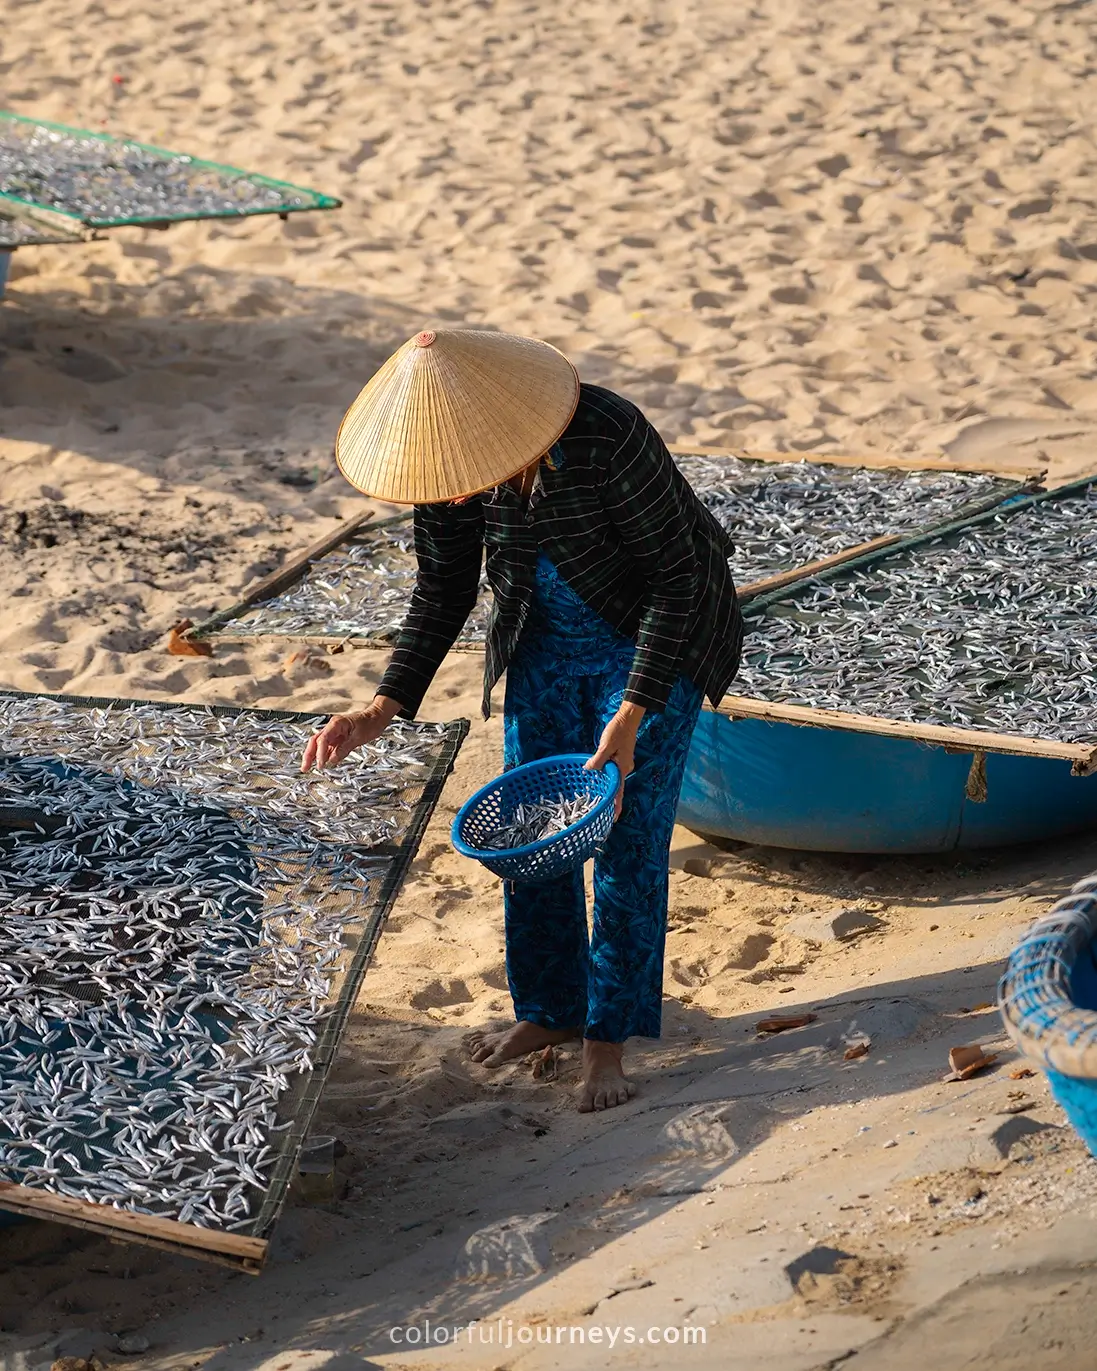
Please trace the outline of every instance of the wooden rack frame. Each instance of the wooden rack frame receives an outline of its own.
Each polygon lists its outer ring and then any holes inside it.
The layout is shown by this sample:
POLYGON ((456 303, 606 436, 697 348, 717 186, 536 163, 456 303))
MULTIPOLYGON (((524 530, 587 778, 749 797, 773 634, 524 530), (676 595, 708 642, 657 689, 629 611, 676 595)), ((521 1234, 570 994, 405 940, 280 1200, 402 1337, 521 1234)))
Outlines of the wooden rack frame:
POLYGON ((28 1217, 65 1223, 108 1237, 154 1247, 181 1255, 199 1258, 253 1274, 261 1270, 269 1245, 266 1240, 183 1223, 174 1220, 141 1214, 37 1190, 0 1180, 0 1207, 28 1217))

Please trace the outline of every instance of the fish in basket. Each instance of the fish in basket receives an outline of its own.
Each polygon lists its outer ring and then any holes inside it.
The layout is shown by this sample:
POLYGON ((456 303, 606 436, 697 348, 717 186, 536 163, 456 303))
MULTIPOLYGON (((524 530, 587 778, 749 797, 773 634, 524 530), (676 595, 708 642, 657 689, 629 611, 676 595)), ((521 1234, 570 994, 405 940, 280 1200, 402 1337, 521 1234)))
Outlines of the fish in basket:
POLYGON ((477 860, 498 876, 508 880, 542 880, 564 874, 594 856, 612 828, 621 773, 612 762, 603 771, 587 769, 588 757, 581 754, 565 754, 536 761, 508 770, 473 795, 458 812, 452 828, 452 844, 460 854, 477 860))

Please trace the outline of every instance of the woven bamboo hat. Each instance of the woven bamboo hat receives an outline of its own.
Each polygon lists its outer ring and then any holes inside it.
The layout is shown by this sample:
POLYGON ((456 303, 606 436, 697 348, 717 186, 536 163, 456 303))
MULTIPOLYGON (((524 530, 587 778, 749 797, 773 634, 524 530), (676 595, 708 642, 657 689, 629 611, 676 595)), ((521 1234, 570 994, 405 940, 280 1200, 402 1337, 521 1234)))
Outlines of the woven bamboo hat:
POLYGON ((541 341, 486 330, 424 331, 408 341, 374 374, 346 413, 336 438, 336 462, 349 482, 368 496, 399 504, 434 503, 476 494, 505 482, 549 450, 570 422, 578 401, 579 383, 575 368, 557 349, 541 341))

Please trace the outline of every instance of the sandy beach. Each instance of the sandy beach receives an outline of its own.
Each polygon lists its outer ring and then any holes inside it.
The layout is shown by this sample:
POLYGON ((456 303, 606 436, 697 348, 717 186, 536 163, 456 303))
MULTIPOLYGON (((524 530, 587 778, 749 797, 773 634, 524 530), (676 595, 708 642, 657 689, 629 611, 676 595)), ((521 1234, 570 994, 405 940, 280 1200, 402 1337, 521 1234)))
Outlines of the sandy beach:
MULTIPOLYGON (((342 196, 335 213, 113 233, 99 243, 18 251, 0 320, 0 687, 328 711, 370 699, 384 654, 221 646, 211 659, 168 656, 166 631, 225 606, 288 557, 364 508, 331 459, 337 421, 377 364, 418 328, 462 324, 533 334, 564 348, 583 374, 639 403, 671 444, 948 459, 989 469, 1037 462, 1057 480, 1092 468, 1097 416, 1094 15, 1086 5, 1011 0, 729 5, 718 0, 424 1, 252 0, 246 4, 12 0, 0 39, 5 108, 185 150, 342 196)), ((257 1280, 44 1226, 0 1231, 0 1368, 29 1371, 68 1354, 157 1371, 354 1371, 366 1367, 710 1367, 799 1371, 921 1367, 930 1345, 941 1371, 1091 1368, 1097 1181, 1040 1077, 1011 1080, 1017 1060, 960 1087, 941 1084, 949 1046, 975 1040, 1003 1048, 993 986, 1017 934, 1097 862, 1097 838, 959 860, 843 858, 755 849, 721 853, 680 829, 675 848, 663 1039, 637 1050, 638 1098, 609 1119, 574 1113, 575 1054, 563 1053, 555 1080, 469 1066, 459 1047, 466 1028, 508 1014, 499 883, 452 853, 447 828, 459 803, 500 768, 501 723, 478 719, 480 656, 454 653, 438 675, 421 717, 474 723, 367 979, 316 1127, 346 1143, 337 1204, 288 1210, 269 1269, 257 1280), (425 1320, 705 1327, 706 1345, 420 1347, 390 1333, 425 1320), (850 943, 806 938, 802 918, 853 907, 880 923, 850 943), (779 1051, 753 1034, 763 1013, 816 1011, 809 1037, 779 1051), (872 1025, 873 1053, 835 1068, 836 1046, 857 1019, 872 1025), (801 1255, 825 1247, 846 1254, 834 1269, 797 1268, 801 1255), (783 1085, 778 1102, 753 1090, 768 1069, 783 1085), (738 1112, 719 1114, 731 1078, 742 1086, 738 1112), (117 1351, 126 1332, 149 1341, 142 1356, 117 1351)))

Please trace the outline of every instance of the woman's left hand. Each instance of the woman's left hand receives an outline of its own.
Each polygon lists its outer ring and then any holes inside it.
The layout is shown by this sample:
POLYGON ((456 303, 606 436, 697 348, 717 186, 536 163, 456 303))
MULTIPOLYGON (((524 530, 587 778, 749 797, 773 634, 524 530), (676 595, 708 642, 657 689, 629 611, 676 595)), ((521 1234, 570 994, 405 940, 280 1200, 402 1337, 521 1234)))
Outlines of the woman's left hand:
POLYGON ((587 769, 602 770, 608 762, 613 762, 619 769, 621 778, 617 793, 615 807, 615 817, 619 817, 622 809, 625 782, 634 769, 634 755, 638 730, 645 712, 645 707, 625 702, 604 729, 597 750, 586 765, 587 769))

